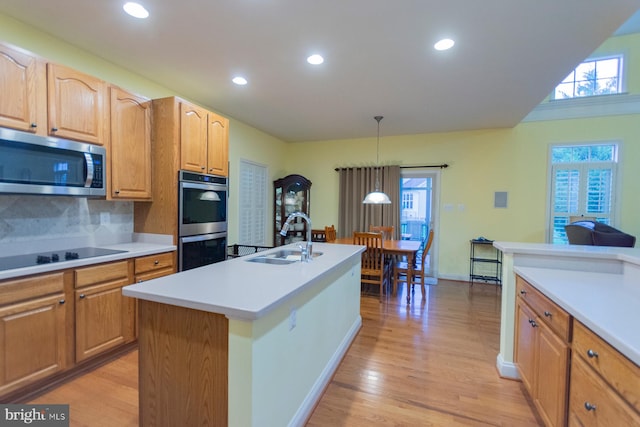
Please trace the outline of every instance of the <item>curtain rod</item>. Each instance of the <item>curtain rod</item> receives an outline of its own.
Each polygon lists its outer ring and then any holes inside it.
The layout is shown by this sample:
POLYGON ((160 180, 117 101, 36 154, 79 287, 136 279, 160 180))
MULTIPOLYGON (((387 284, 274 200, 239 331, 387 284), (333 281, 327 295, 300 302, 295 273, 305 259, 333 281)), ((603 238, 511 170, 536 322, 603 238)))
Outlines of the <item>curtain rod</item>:
MULTIPOLYGON (((400 166, 401 169, 420 168, 440 168, 442 169, 447 168, 450 166, 447 164, 440 164, 438 165, 428 165, 408 166, 400 166)), ((340 171, 342 169, 349 169, 350 167, 345 167, 341 168, 337 168, 333 169, 336 171, 340 171)), ((351 167, 351 168, 355 168, 354 167, 351 167)), ((355 167, 356 168, 358 168, 359 167, 355 167)))

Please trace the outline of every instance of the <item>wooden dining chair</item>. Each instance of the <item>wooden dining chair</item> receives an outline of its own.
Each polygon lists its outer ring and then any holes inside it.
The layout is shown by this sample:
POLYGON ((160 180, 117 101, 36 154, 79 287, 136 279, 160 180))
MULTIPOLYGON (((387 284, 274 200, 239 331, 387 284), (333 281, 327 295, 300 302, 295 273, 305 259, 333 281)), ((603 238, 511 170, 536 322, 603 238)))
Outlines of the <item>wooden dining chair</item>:
POLYGON ((425 263, 427 256, 433 241, 434 233, 433 227, 429 232, 428 236, 425 241, 419 264, 414 266, 412 277, 409 277, 409 271, 407 262, 396 262, 393 269, 393 294, 396 294, 398 281, 407 283, 407 293, 413 292, 413 285, 420 285, 423 297, 425 293, 424 281, 426 276, 425 263))
POLYGON ((371 232, 378 232, 382 233, 385 240, 395 240, 394 232, 396 227, 392 226, 378 226, 370 225, 369 230, 371 232))
MULTIPOLYGON (((395 228, 394 226, 380 226, 370 225, 369 230, 371 232, 382 232, 384 240, 395 240, 394 234, 395 228)), ((385 270, 387 274, 386 279, 388 283, 392 282, 393 267, 395 262, 400 260, 393 256, 387 255, 385 258, 385 270)))
POLYGON ((362 253, 361 262, 361 284, 374 284, 379 286, 380 298, 381 303, 386 282, 385 278, 387 277, 385 269, 383 246, 384 239, 382 233, 364 232, 353 232, 353 244, 366 246, 368 248, 362 253))
POLYGON ((325 231, 324 229, 313 229, 311 230, 312 240, 314 242, 326 242, 326 238, 325 231))
POLYGON ((333 224, 330 226, 325 226, 325 232, 324 230, 325 237, 325 241, 328 242, 332 242, 336 240, 337 236, 336 230, 333 224))

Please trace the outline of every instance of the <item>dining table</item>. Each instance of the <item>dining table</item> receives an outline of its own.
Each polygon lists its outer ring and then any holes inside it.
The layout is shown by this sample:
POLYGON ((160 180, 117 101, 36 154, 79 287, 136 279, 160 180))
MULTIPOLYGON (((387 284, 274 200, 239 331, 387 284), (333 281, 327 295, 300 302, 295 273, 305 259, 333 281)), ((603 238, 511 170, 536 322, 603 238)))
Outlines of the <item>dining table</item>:
MULTIPOLYGON (((383 252, 385 256, 394 259, 398 257, 406 257, 408 267, 407 278, 407 287, 408 289, 411 282, 411 278, 413 275, 413 266, 414 266, 417 253, 421 249, 422 242, 414 240, 405 240, 385 239, 383 242, 383 252)), ((353 244, 353 237, 340 237, 331 243, 344 244, 353 244)), ((410 290, 407 289, 407 303, 410 303, 411 294, 410 290)), ((425 295, 425 288, 423 282, 421 286, 422 295, 425 295)), ((395 296, 396 291, 395 286, 392 291, 395 296)))

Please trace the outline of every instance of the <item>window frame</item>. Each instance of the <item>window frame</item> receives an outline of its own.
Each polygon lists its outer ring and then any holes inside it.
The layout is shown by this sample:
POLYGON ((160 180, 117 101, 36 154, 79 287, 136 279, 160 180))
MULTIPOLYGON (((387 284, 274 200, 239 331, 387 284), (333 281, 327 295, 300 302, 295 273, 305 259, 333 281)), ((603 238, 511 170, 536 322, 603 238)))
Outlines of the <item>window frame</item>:
POLYGON ((601 96, 612 96, 625 94, 627 89, 626 56, 627 55, 623 52, 609 54, 590 57, 582 61, 561 80, 553 89, 549 97, 549 101, 564 101, 580 99, 588 99, 601 96), (573 92, 575 93, 576 78, 575 74, 577 69, 584 64, 592 62, 596 63, 616 58, 619 60, 618 67, 618 90, 616 93, 604 94, 597 94, 582 96, 575 96, 560 98, 556 97, 556 91, 557 89, 571 73, 574 73, 573 84, 573 92))
POLYGON ((609 225, 617 228, 620 215, 620 205, 622 186, 621 178, 622 174, 623 145, 621 140, 601 140, 599 141, 559 142, 549 144, 548 148, 547 175, 547 201, 545 233, 545 239, 546 243, 554 243, 554 215, 555 211, 554 202, 554 186, 555 180, 554 169, 554 165, 568 167, 572 165, 583 165, 579 167, 588 169, 587 165, 596 165, 599 163, 605 164, 613 163, 612 173, 611 206, 609 214, 609 225), (615 145, 616 154, 614 161, 598 162, 579 162, 553 163, 553 149, 559 147, 570 147, 593 146, 596 145, 615 145))

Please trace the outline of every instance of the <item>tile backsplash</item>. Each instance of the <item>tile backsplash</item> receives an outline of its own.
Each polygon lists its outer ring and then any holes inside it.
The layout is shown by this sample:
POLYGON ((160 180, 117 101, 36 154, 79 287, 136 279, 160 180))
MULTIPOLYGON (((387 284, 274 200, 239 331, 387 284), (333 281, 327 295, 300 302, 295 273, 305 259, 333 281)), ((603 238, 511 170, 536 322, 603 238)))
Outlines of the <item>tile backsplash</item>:
POLYGON ((27 242, 43 239, 58 239, 81 238, 94 239, 98 236, 110 241, 110 237, 121 235, 131 235, 133 231, 133 202, 117 202, 77 197, 69 197, 18 195, 0 195, 0 244, 27 242))

